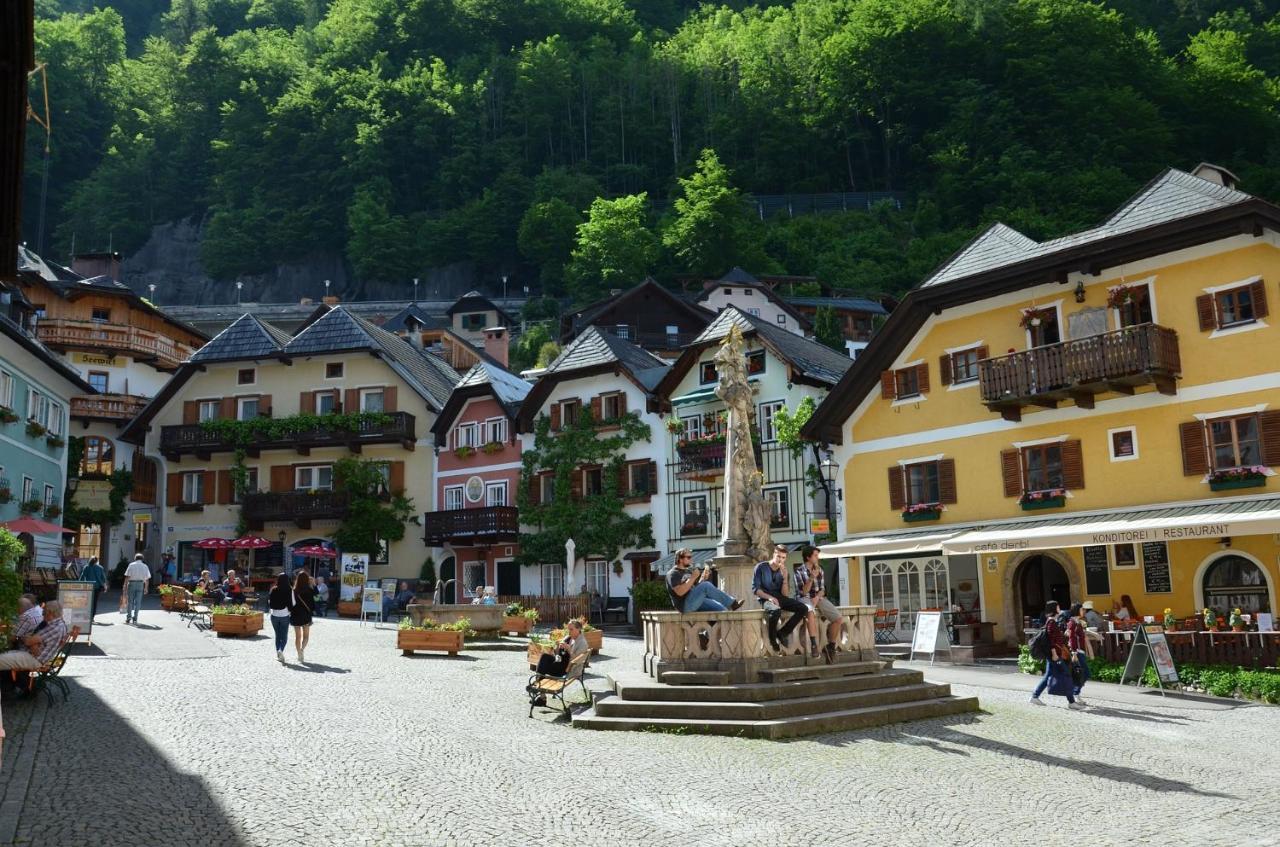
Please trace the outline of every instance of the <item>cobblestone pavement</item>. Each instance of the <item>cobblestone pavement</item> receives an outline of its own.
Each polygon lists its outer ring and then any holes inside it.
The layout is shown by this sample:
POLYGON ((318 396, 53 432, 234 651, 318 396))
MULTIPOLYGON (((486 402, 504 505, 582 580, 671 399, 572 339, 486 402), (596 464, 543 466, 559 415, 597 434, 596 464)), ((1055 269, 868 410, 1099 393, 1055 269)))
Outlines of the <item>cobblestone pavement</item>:
MULTIPOLYGON (((73 690, 69 703, 21 702, 4 707, 7 740, 0 782, 0 842, 12 835, 18 844, 236 847, 580 844, 637 845, 822 845, 851 842, 881 845, 1164 844, 1280 844, 1280 710, 1257 706, 1199 710, 1154 702, 1136 706, 1117 700, 1085 713, 1027 705, 1025 689, 955 685, 957 693, 979 695, 983 714, 777 743, 725 738, 575 730, 545 712, 530 720, 521 689, 527 672, 522 653, 475 653, 460 657, 400 657, 390 630, 325 619, 316 624, 306 666, 277 664, 269 637, 216 641, 155 610, 141 620, 157 629, 102 628, 97 638, 106 656, 74 656, 66 671, 73 690), (164 659, 146 659, 148 639, 165 644, 164 659)), ((639 642, 606 637, 605 654, 593 664, 597 689, 610 668, 638 668, 639 642)))

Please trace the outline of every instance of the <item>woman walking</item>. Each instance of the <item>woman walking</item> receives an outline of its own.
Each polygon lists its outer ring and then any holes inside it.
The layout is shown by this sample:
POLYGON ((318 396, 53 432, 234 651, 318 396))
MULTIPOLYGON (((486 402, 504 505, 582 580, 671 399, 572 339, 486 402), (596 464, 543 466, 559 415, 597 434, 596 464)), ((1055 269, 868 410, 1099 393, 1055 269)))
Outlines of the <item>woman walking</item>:
MULTIPOLYGON (((1058 624, 1056 618, 1060 610, 1058 602, 1051 600, 1046 603, 1044 613, 1044 628, 1049 639, 1050 651, 1049 659, 1045 663, 1045 675, 1036 687, 1030 699, 1031 704, 1039 706, 1045 705, 1040 698, 1057 674, 1070 674, 1071 657, 1063 630, 1058 624)), ((1079 710, 1085 709, 1084 705, 1076 703, 1069 678, 1064 695, 1068 702, 1068 709, 1079 710)))
POLYGON ((277 660, 283 664, 285 660, 283 651, 287 645, 289 628, 291 621, 291 608, 293 592, 286 573, 282 572, 277 575, 276 582, 269 594, 270 619, 274 631, 277 660))
POLYGON ((300 663, 305 663, 304 651, 309 641, 309 634, 312 623, 316 592, 310 576, 306 570, 298 570, 293 585, 293 601, 290 607, 290 619, 294 628, 297 657, 300 663))
POLYGON ((1068 648, 1072 658, 1073 693, 1078 704, 1087 705, 1080 695, 1083 686, 1089 677, 1088 654, 1091 648, 1088 641, 1086 623, 1081 603, 1074 603, 1070 609, 1070 615, 1066 627, 1066 636, 1068 648))

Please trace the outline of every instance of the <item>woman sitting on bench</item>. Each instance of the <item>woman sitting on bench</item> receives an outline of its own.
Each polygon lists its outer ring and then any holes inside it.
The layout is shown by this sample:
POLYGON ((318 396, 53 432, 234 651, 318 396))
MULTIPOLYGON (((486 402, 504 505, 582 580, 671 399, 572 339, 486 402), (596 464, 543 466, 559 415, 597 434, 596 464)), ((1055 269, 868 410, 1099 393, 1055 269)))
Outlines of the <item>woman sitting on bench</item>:
POLYGON ((589 652, 590 648, 582 631, 582 623, 576 619, 571 619, 567 625, 567 633, 564 639, 556 645, 554 652, 549 654, 544 654, 540 657, 537 667, 537 673, 552 676, 562 676, 572 660, 582 653, 589 652))

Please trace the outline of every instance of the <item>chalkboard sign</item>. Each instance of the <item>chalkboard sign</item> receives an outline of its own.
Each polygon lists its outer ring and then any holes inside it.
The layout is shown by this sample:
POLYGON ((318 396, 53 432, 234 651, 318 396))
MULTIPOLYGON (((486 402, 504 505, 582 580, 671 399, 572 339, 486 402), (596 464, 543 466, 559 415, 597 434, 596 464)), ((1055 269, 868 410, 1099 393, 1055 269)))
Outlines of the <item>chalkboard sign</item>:
POLYGON ((1146 593, 1172 593, 1171 577, 1167 546, 1165 542, 1155 542, 1145 542, 1141 545, 1142 551, 1144 580, 1146 593))
POLYGON ((1109 578, 1108 547, 1104 546, 1088 546, 1083 548, 1084 563, 1086 579, 1086 595, 1107 595, 1111 593, 1109 578))

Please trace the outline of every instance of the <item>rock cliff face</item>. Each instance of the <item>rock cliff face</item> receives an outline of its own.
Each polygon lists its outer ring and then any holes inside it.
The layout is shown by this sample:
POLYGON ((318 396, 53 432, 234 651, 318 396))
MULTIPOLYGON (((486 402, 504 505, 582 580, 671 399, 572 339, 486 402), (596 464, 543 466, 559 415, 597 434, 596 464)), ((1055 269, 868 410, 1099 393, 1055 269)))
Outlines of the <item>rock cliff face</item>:
MULTIPOLYGON (((205 271, 200 260, 200 242, 204 222, 190 218, 156 226, 146 244, 123 262, 123 281, 143 296, 149 296, 149 285, 154 284, 157 303, 188 305, 236 302, 235 281, 244 283, 239 299, 245 302, 286 303, 310 298, 318 302, 325 294, 324 279, 331 280, 330 293, 346 301, 406 298, 413 295, 412 281, 407 280, 390 283, 358 282, 351 279, 342 256, 336 252, 319 252, 299 262, 280 266, 264 274, 244 275, 232 280, 216 280, 205 271)), ((440 268, 424 268, 420 275, 419 293, 423 298, 448 299, 460 296, 476 286, 476 271, 471 263, 460 263, 440 268)))

